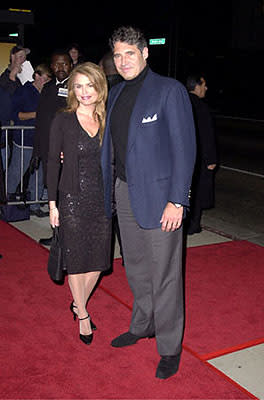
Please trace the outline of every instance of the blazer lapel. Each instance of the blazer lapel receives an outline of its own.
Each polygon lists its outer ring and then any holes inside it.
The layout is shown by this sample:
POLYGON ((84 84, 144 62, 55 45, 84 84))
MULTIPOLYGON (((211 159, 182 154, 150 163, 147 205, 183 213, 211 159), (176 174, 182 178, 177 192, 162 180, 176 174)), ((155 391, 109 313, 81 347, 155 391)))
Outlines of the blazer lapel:
POLYGON ((109 143, 112 143, 111 132, 110 123, 111 115, 112 111, 117 99, 125 84, 125 82, 122 82, 119 88, 114 87, 111 91, 112 92, 109 98, 109 100, 107 106, 106 127, 104 134, 103 140, 102 151, 102 159, 103 163, 108 162, 106 161, 110 159, 109 157, 111 153, 112 145, 113 144, 109 145, 109 143))
MULTIPOLYGON (((111 121, 110 120, 110 118, 112 111, 117 99, 119 96, 125 84, 125 82, 122 82, 119 88, 113 96, 113 99, 109 99, 111 100, 111 104, 109 101, 110 104, 108 104, 109 108, 107 110, 107 122, 111 121)), ((107 124, 109 127, 109 123, 107 124)))
POLYGON ((149 90, 152 86, 152 74, 153 74, 151 70, 149 70, 144 81, 143 82, 138 94, 136 102, 130 119, 128 137, 127 150, 127 154, 131 149, 136 139, 137 135, 140 130, 141 125, 142 121, 142 116, 144 113, 145 108, 146 110, 146 105, 149 99, 149 90))

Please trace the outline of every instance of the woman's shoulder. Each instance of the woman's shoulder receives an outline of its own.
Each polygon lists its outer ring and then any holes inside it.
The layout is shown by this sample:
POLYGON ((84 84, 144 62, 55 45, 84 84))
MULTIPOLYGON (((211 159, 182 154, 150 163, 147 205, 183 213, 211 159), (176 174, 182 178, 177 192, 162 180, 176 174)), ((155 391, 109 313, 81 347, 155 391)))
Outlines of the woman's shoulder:
POLYGON ((58 110, 54 118, 54 121, 61 123, 70 123, 70 122, 75 120, 75 114, 74 112, 70 112, 63 110, 58 110))

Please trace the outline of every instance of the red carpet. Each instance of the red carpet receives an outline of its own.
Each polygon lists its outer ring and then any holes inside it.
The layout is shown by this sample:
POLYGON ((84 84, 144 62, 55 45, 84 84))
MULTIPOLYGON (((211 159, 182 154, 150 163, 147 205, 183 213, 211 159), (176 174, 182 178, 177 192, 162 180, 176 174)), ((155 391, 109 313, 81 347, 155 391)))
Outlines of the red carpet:
MULTIPOLYGON (((69 310, 71 298, 67 284, 59 287, 51 282, 46 271, 48 252, 37 243, 15 229, 0 221, 0 253, 5 256, 0 262, 0 286, 1 308, 0 318, 1 346, 0 354, 1 368, 0 399, 183 399, 248 399, 254 397, 235 384, 198 357, 197 352, 202 356, 210 352, 216 352, 224 348, 260 338, 258 324, 260 315, 257 310, 252 310, 247 333, 234 333, 228 342, 224 335, 222 343, 218 330, 228 333, 225 324, 225 319, 221 322, 221 314, 215 319, 207 301, 200 295, 203 289, 205 297, 212 293, 208 277, 213 281, 221 277, 219 284, 213 284, 222 292, 220 284, 225 282, 226 275, 219 273, 211 258, 216 259, 217 252, 221 255, 222 269, 229 260, 230 269, 234 267, 237 254, 244 254, 237 261, 241 263, 240 272, 233 283, 234 275, 231 271, 228 283, 242 307, 244 292, 239 295, 239 287, 240 275, 245 279, 246 271, 242 266, 253 248, 245 242, 240 242, 240 253, 235 242, 233 252, 231 242, 227 247, 219 245, 222 250, 212 246, 188 250, 187 274, 187 322, 185 344, 179 373, 166 381, 158 381, 154 376, 159 357, 156 350, 155 340, 142 340, 135 346, 124 349, 114 349, 109 344, 112 338, 128 328, 130 317, 129 303, 131 299, 124 275, 124 270, 117 261, 115 264, 114 273, 104 279, 91 300, 89 310, 98 328, 91 346, 86 346, 78 340, 78 323, 72 320, 69 310), (207 253, 210 260, 212 272, 208 271, 206 257, 207 253), (201 312, 197 315, 199 307, 204 307, 205 315, 201 312), (214 332, 215 340, 210 339, 211 328, 214 332), (209 283, 200 282, 206 278, 209 283)), ((251 293, 252 285, 263 277, 254 278, 252 269, 249 275, 254 282, 247 282, 247 299, 249 303, 253 295, 258 298, 258 284, 251 293)), ((241 315, 239 309, 229 295, 227 304, 232 305, 233 320, 241 315)), ((260 248, 255 245, 256 259, 260 259, 260 248)), ((214 314, 223 310, 214 302, 214 314)), ((236 321, 237 328, 248 324, 243 321, 236 321)))
MULTIPOLYGON (((245 241, 234 241, 218 244, 188 248, 186 266, 186 327, 184 339, 185 347, 197 354, 201 359, 207 359, 252 345, 264 342, 264 333, 263 329, 264 311, 262 298, 263 294, 264 270, 263 266, 264 254, 264 248, 245 241)), ((132 307, 132 295, 125 278, 125 271, 118 262, 115 267, 115 273, 105 278, 102 284, 104 289, 112 293, 128 307, 132 307)))

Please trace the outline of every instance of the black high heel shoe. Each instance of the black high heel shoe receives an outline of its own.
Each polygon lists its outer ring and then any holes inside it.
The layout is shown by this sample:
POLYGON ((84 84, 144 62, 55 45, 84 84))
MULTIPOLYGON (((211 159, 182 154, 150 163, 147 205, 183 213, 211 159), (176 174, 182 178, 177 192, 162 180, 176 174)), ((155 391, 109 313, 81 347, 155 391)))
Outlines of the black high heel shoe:
MULTIPOLYGON (((74 308, 77 308, 76 304, 75 306, 73 300, 72 303, 70 305, 70 311, 72 312, 74 321, 75 321, 78 316, 78 315, 74 310, 74 308)), ((97 327, 96 326, 90 318, 91 329, 93 330, 97 330, 97 327)))
MULTIPOLYGON (((84 335, 80 333, 80 340, 87 345, 90 345, 92 343, 93 337, 93 333, 92 333, 88 335, 84 335)), ((79 318, 80 321, 87 319, 90 319, 90 316, 88 315, 84 318, 79 318)), ((91 321, 90 322, 91 324, 91 321)))

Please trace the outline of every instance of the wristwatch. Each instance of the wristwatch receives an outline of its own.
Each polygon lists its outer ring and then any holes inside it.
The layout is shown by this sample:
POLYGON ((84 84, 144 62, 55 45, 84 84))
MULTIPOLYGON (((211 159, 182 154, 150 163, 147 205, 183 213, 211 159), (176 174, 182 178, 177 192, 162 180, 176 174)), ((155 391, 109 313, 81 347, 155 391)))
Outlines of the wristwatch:
POLYGON ((182 206, 182 204, 176 203, 171 202, 173 203, 171 204, 175 204, 173 205, 177 208, 181 208, 182 206))

